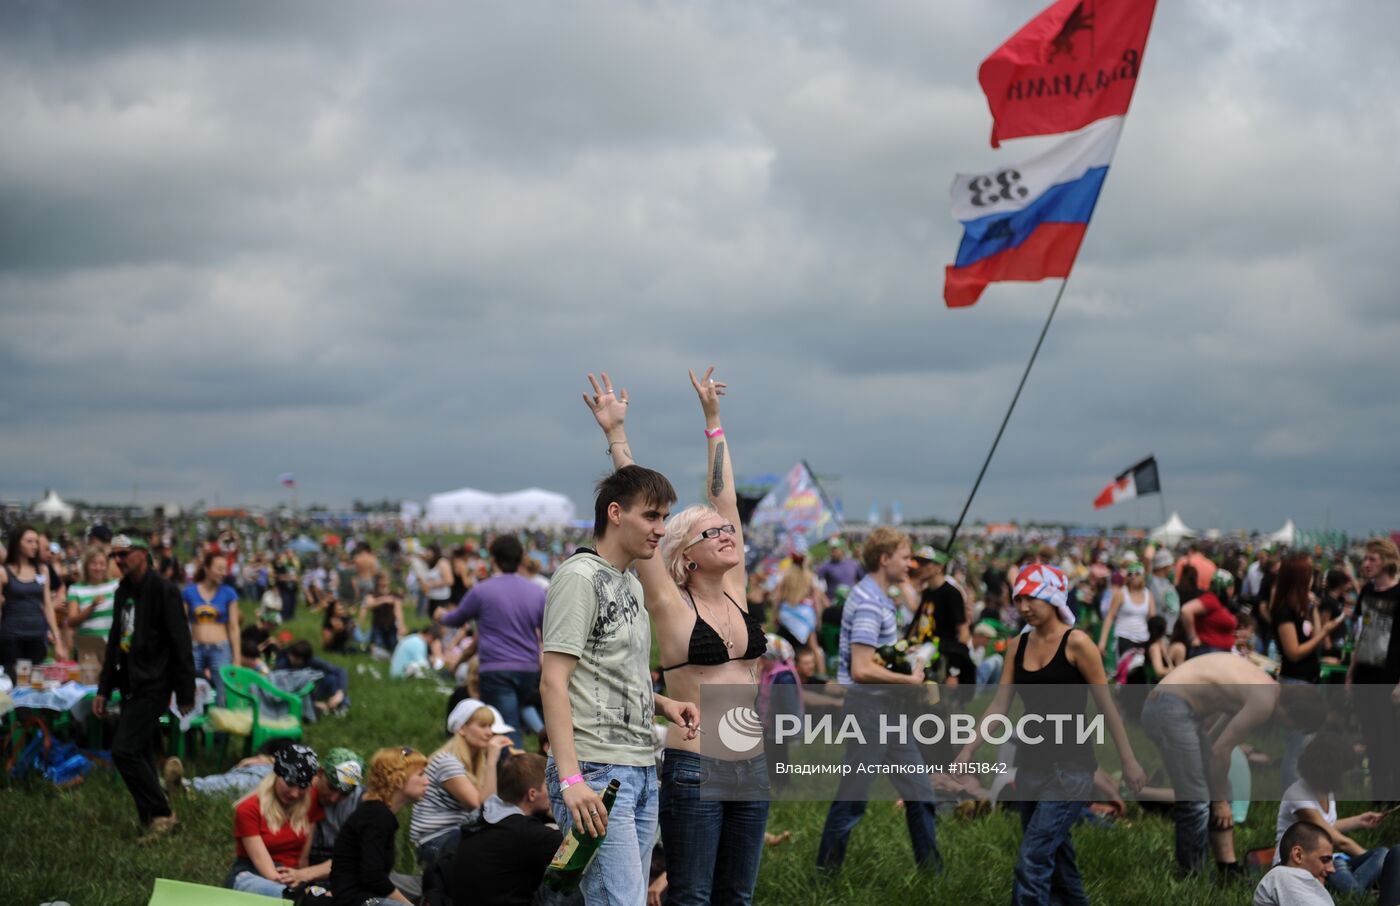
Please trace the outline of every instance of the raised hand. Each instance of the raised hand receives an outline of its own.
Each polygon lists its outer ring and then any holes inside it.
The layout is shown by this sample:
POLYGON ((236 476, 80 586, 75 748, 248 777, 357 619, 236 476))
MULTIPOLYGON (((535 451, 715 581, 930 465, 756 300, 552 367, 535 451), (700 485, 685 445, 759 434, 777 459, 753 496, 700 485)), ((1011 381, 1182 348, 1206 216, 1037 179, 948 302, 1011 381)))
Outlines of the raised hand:
POLYGON ((601 385, 592 373, 588 374, 588 379, 592 389, 592 394, 583 393, 583 399, 605 434, 623 427, 628 403, 628 395, 625 389, 615 394, 609 374, 601 372, 601 385))
POLYGON ((710 366, 702 378, 697 379, 693 369, 688 371, 691 382, 699 398, 707 422, 712 421, 718 423, 720 412, 720 403, 719 398, 725 394, 727 387, 727 383, 713 380, 714 366, 710 366))

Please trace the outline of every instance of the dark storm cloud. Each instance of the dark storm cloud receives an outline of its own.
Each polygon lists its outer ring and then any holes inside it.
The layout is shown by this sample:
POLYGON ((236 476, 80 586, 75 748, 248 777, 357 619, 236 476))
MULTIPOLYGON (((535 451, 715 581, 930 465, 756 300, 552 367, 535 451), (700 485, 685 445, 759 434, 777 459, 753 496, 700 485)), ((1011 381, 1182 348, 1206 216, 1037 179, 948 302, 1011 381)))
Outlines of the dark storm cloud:
MULTIPOLYGON (((975 78, 977 62, 1039 8, 1026 2, 887 3, 248 4, 5 4, 0 20, 0 346, 10 377, 0 408, 8 443, 0 496, 26 500, 48 485, 70 495, 263 502, 277 499, 276 474, 296 470, 304 500, 423 496, 456 486, 559 488, 582 506, 606 461, 580 399, 585 371, 611 368, 635 399, 629 431, 640 458, 672 472, 687 499, 701 488, 703 444, 684 367, 716 362, 734 385, 725 415, 740 472, 782 471, 802 456, 830 475, 850 515, 899 500, 906 515, 956 516, 1040 328, 1055 285, 994 287, 971 312, 941 308, 942 271, 960 236, 946 209, 951 176, 1031 155, 1043 139, 987 148, 989 121, 975 78)), ((1161 4, 1130 120, 1071 286, 972 515, 1096 520, 1088 502, 1107 478, 1150 451, 1159 455, 1168 503, 1194 525, 1381 528, 1393 522, 1399 326, 1392 290, 1400 120, 1386 94, 1400 67, 1388 46, 1400 10, 1373 6, 1365 19, 1306 4, 1192 2, 1161 4)), ((1156 521, 1151 500, 1105 517, 1156 521)))

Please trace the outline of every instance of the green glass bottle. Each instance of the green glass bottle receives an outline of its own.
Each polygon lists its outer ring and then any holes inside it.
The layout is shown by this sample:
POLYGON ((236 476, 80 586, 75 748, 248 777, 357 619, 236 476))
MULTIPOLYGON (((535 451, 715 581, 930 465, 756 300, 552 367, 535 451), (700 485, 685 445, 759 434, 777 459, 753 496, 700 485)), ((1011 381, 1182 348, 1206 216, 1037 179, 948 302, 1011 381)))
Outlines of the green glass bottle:
MULTIPOLYGON (((543 884, 551 890, 565 893, 577 890, 584 874, 607 835, 593 837, 575 825, 562 841, 543 877, 543 884)), ((618 793, 621 784, 616 778, 609 782, 601 797, 604 811, 609 813, 618 793)))

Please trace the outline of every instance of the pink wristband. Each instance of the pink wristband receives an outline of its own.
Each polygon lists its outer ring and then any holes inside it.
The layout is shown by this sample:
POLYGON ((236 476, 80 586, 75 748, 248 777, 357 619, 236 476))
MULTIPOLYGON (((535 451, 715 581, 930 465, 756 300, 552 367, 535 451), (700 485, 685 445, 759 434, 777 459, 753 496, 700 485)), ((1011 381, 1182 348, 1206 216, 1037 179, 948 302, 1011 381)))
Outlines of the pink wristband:
POLYGON ((712 438, 722 436, 724 435, 724 431, 722 427, 717 427, 712 430, 710 429, 704 429, 704 435, 708 438, 712 438))
POLYGON ((581 773, 564 779, 560 781, 560 785, 561 791, 566 789, 573 785, 584 782, 581 773))

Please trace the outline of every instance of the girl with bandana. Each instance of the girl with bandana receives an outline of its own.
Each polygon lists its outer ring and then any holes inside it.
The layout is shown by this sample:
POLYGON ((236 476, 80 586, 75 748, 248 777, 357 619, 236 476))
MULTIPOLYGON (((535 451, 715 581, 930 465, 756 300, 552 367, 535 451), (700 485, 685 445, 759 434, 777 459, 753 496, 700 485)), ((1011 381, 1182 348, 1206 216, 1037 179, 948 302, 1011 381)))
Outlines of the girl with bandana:
POLYGON ((313 783, 321 766, 315 752, 305 745, 293 744, 279 749, 274 756, 272 772, 235 808, 234 829, 236 856, 225 885, 238 891, 281 898, 288 886, 313 880, 306 871, 314 826, 324 815, 313 783))
MULTIPOLYGON (((1093 691, 1098 711, 1104 715, 1122 760, 1124 781, 1136 792, 1145 784, 1145 774, 1136 759, 1108 689, 1102 659, 1096 643, 1086 632, 1074 630, 1075 615, 1068 605, 1068 582, 1063 572, 1049 564, 1031 563, 1018 572, 1011 595, 1027 627, 1008 647, 1006 659, 1010 667, 1003 674, 997 694, 978 726, 984 726, 989 716, 1008 714, 1013 694, 1020 694, 1027 715, 1086 714, 1088 691, 1093 691), (1069 694, 1073 686, 1083 686, 1083 694, 1069 694)), ((1069 833, 1092 798, 1096 760, 1092 747, 1071 743, 1030 745, 1036 740, 1017 740, 1016 789, 1024 833, 1013 879, 1012 901, 1015 906, 1047 903, 1088 904, 1069 833)), ((980 729, 960 753, 958 761, 966 764, 981 745, 980 729)), ((1050 731, 1043 732, 1043 743, 1050 742, 1050 731)))

